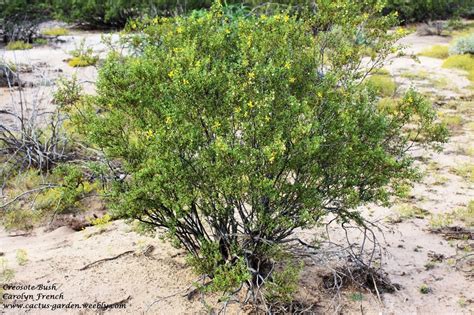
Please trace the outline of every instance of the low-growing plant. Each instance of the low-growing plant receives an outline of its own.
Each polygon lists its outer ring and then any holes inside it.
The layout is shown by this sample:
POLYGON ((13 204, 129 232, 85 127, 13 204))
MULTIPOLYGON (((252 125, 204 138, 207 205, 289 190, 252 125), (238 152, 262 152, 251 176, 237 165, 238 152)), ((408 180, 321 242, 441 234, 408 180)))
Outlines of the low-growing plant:
POLYGON ((463 55, 465 54, 470 55, 474 55, 474 32, 469 35, 463 36, 456 39, 454 41, 450 47, 449 50, 449 54, 452 55, 463 55))
POLYGON ((418 218, 421 219, 425 218, 429 213, 430 212, 426 210, 413 205, 412 204, 404 203, 405 204, 396 205, 395 210, 399 218, 403 220, 408 219, 418 218))
POLYGON ((429 223, 430 227, 435 228, 441 228, 446 227, 450 225, 454 222, 453 217, 451 213, 444 213, 442 214, 436 214, 431 216, 429 220, 429 223))
POLYGON ((471 182, 474 182, 474 164, 466 163, 453 168, 452 170, 454 173, 455 174, 462 177, 467 180, 471 182))
POLYGON ((26 250, 24 249, 18 249, 16 252, 16 257, 17 263, 21 266, 23 266, 27 264, 29 260, 28 258, 28 254, 26 250))
POLYGON ((72 67, 85 67, 95 65, 99 59, 97 55, 95 55, 92 47, 86 46, 85 39, 82 39, 80 44, 76 46, 74 50, 70 51, 72 58, 68 61, 68 65, 72 67))
POLYGON ((454 55, 449 57, 444 61, 444 62, 442 66, 445 68, 455 68, 467 71, 468 73, 468 79, 472 81, 474 81, 474 56, 468 55, 454 55))
POLYGON ((380 95, 386 97, 393 96, 396 90, 396 84, 392 77, 388 75, 380 75, 377 74, 370 76, 367 81, 367 84, 372 88, 380 95))
POLYGON ((61 27, 52 27, 54 28, 50 28, 42 30, 41 34, 48 36, 62 36, 67 35, 69 34, 69 30, 65 28, 61 27))
POLYGON ((432 58, 445 59, 449 57, 449 47, 445 45, 436 45, 426 49, 419 53, 420 56, 430 57, 432 58))
POLYGON ((46 45, 48 44, 48 40, 44 38, 37 38, 34 40, 34 44, 37 45, 46 45))
POLYGON ((423 294, 427 294, 433 291, 432 290, 427 284, 422 284, 419 288, 419 292, 423 294))
POLYGON ((33 48, 32 44, 26 42, 20 41, 12 41, 8 43, 5 48, 8 50, 26 50, 31 49, 33 48))

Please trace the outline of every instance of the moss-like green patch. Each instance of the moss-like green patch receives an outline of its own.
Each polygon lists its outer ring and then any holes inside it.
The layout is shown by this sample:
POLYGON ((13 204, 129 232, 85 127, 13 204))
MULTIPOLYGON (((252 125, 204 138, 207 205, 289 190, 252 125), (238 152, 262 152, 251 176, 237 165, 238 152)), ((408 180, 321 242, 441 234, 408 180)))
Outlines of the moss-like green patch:
POLYGON ((449 48, 448 46, 440 45, 436 45, 424 50, 417 55, 428 57, 441 59, 445 59, 449 57, 449 48))
POLYGON ((9 42, 6 47, 7 50, 25 50, 30 49, 33 47, 32 44, 21 41, 11 41, 13 42, 9 42))
POLYGON ((52 36, 62 36, 67 35, 69 34, 69 30, 65 28, 59 27, 54 27, 52 28, 46 29, 41 32, 43 35, 52 36))

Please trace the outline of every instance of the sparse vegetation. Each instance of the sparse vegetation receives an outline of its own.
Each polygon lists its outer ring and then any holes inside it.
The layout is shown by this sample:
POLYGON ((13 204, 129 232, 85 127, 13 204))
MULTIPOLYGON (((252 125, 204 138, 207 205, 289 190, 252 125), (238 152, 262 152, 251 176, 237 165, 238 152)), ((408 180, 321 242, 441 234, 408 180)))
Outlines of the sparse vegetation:
POLYGON ((468 78, 469 80, 474 81, 474 56, 468 55, 454 55, 449 57, 444 61, 443 66, 443 67, 448 68, 455 68, 463 70, 468 72, 468 78))
POLYGON ((426 284, 422 284, 419 288, 419 292, 423 294, 427 294, 432 292, 432 289, 426 284))
POLYGON ((42 34, 48 36, 62 36, 67 35, 69 34, 69 30, 65 28, 61 27, 56 27, 52 28, 46 29, 42 31, 42 34))
POLYGON ((449 53, 452 55, 474 55, 474 33, 470 33, 472 34, 464 36, 458 38, 454 40, 454 42, 449 49, 449 53))
POLYGON ((430 48, 426 49, 419 53, 420 56, 430 57, 432 58, 445 59, 449 57, 449 47, 444 45, 435 45, 430 48))
POLYGON ((97 55, 95 55, 93 49, 90 47, 86 46, 85 39, 83 39, 77 47, 69 53, 73 56, 68 62, 68 65, 72 67, 86 67, 95 65, 99 59, 97 55))
POLYGON ((392 96, 395 94, 396 88, 396 84, 392 77, 388 75, 375 74, 375 75, 370 76, 367 81, 367 84, 376 91, 376 93, 382 96, 387 97, 392 96))
POLYGON ((467 163, 458 166, 452 169, 452 172, 457 175, 462 177, 468 181, 470 182, 474 182, 474 164, 467 163))
POLYGON ((16 252, 16 257, 17 263, 21 266, 23 266, 27 264, 29 260, 28 258, 28 254, 26 250, 22 249, 18 249, 16 252))
POLYGON ((26 50, 31 49, 33 48, 32 44, 21 41, 12 41, 8 43, 6 47, 7 50, 26 50))

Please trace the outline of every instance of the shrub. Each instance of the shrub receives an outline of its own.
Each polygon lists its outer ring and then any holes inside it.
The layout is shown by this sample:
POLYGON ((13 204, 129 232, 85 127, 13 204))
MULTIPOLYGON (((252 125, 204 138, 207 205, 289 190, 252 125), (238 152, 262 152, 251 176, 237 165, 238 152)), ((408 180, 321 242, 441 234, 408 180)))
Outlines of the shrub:
POLYGON ((33 46, 29 43, 28 43, 21 41, 12 41, 8 43, 6 47, 7 50, 25 50, 33 48, 31 47, 33 46))
POLYGON ((469 35, 460 37, 461 38, 456 39, 449 49, 449 53, 452 55, 458 55, 469 54, 474 55, 474 32, 469 35))
MULTIPOLYGON (((117 182, 112 191, 115 216, 134 218, 166 231, 173 244, 185 248, 195 269, 213 279, 209 288, 233 293, 244 285, 255 290, 266 282, 273 284, 295 278, 292 269, 279 276, 273 274, 274 267, 280 259, 274 247, 289 250, 285 245, 295 229, 312 227, 323 222, 325 216, 334 215, 342 222, 354 222, 364 226, 364 220, 354 208, 372 201, 386 203, 391 193, 399 186, 417 177, 412 158, 405 153, 410 142, 405 130, 416 130, 423 134, 425 144, 445 140, 445 129, 434 124, 435 114, 430 103, 412 90, 401 98, 394 113, 388 114, 378 110, 378 97, 360 81, 367 73, 355 66, 362 60, 364 48, 369 44, 382 58, 392 52, 400 34, 385 32, 395 22, 393 16, 377 18, 378 11, 363 12, 368 8, 380 8, 378 2, 318 1, 320 14, 309 19, 302 19, 284 14, 227 18, 218 4, 209 12, 172 19, 156 19, 130 24, 128 42, 139 42, 141 49, 124 56, 114 51, 100 70, 96 97, 74 118, 82 127, 85 136, 112 159, 120 163, 127 180, 117 182), (366 26, 364 44, 355 41, 362 25, 366 26)), ((281 292, 273 286, 270 290, 278 296, 281 292)))
POLYGON ((449 47, 444 45, 436 45, 426 49, 419 53, 420 56, 422 56, 434 58, 444 59, 449 57, 449 47))

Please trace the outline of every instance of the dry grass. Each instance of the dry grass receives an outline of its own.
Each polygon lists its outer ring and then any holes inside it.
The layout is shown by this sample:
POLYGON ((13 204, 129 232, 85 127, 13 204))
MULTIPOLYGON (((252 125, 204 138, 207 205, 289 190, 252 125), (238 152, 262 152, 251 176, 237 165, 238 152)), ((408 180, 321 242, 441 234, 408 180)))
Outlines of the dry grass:
POLYGON ((423 56, 432 58, 445 59, 449 57, 449 47, 444 45, 435 45, 430 48, 426 49, 419 53, 420 56, 423 56))

